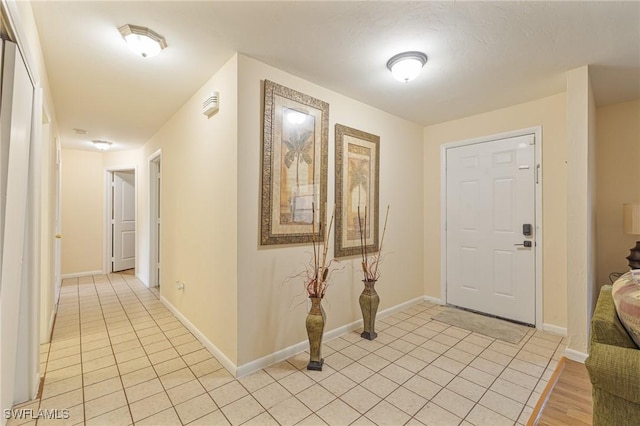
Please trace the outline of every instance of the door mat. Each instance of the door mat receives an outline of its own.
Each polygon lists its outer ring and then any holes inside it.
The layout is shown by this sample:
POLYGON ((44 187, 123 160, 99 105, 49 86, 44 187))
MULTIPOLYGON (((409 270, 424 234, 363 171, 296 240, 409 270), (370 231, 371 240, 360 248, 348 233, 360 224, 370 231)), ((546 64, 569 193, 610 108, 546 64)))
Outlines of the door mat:
POLYGON ((518 344, 531 328, 529 327, 513 323, 503 320, 459 309, 452 308, 448 308, 431 318, 434 320, 458 327, 459 328, 478 333, 493 338, 514 344, 518 344))

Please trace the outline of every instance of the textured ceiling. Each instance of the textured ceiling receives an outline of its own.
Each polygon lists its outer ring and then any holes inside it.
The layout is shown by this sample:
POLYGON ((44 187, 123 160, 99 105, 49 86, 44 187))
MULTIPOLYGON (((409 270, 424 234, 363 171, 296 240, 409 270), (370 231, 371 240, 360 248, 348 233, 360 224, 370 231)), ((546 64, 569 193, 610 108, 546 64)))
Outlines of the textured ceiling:
POLYGON ((109 139, 121 150, 144 144, 177 109, 237 51, 328 88, 425 126, 555 94, 565 90, 565 71, 584 65, 592 65, 592 82, 598 106, 640 98, 640 2, 306 2, 226 2, 82 1, 74 2, 48 1, 32 3, 41 39, 64 147, 89 147, 86 139, 109 139), (155 58, 136 58, 125 46, 116 28, 126 23, 147 26, 164 35, 170 46, 155 58), (397 52, 420 49, 430 58, 419 78, 407 84, 396 82, 386 68, 386 61, 397 52), (88 129, 87 136, 74 135, 72 128, 88 129))

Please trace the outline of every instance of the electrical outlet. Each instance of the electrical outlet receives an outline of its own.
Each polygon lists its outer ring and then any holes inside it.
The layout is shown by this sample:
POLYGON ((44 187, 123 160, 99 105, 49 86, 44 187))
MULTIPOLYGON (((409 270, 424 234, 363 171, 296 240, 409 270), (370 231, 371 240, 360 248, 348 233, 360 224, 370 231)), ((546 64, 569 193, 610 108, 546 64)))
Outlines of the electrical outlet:
POLYGON ((185 286, 185 283, 181 281, 176 281, 176 286, 179 291, 183 291, 185 286))

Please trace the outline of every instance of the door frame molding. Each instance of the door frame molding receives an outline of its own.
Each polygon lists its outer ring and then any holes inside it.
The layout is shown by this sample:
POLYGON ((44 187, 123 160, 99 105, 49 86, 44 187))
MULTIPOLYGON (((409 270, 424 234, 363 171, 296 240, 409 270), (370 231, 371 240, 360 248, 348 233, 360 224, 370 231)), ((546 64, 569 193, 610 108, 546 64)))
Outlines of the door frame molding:
POLYGON ((534 135, 534 158, 536 183, 535 188, 535 310, 535 327, 542 330, 543 324, 543 217, 542 213, 543 189, 542 140, 542 125, 533 127, 458 141, 446 143, 440 146, 440 179, 441 183, 440 212, 441 263, 440 267, 441 271, 441 303, 447 305, 447 234, 446 230, 447 212, 446 206, 447 194, 446 166, 447 150, 458 147, 484 143, 507 138, 530 135, 534 135))
POLYGON ((157 213, 155 207, 155 202, 161 192, 162 178, 162 150, 159 149, 147 157, 147 164, 149 172, 148 204, 149 208, 148 215, 149 222, 148 243, 148 287, 156 287, 160 286, 160 282, 155 282, 154 278, 152 278, 158 263, 161 261, 155 253, 154 248, 160 245, 156 224, 157 216, 153 213, 157 213), (157 186, 157 175, 154 169, 156 161, 160 161, 159 167, 160 175, 160 186, 157 186))
MULTIPOLYGON (((104 173, 104 204, 105 208, 104 213, 104 249, 103 270, 106 275, 112 273, 112 265, 110 265, 112 257, 110 254, 112 251, 112 232, 110 212, 112 211, 111 182, 111 178, 114 172, 123 171, 134 171, 135 186, 134 187, 135 195, 136 227, 138 223, 138 171, 136 165, 114 166, 105 168, 104 173)), ((138 250, 137 235, 135 244, 136 254, 136 266, 137 264, 138 250)))

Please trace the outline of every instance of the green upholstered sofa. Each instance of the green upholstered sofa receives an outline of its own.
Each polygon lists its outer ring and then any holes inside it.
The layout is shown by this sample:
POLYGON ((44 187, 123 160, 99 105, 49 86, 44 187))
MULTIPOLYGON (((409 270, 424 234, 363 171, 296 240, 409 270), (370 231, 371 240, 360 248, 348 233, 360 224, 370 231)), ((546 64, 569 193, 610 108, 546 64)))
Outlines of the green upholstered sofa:
POLYGON ((585 363, 593 388, 593 426, 610 425, 614 426, 635 425, 640 425, 640 351, 631 338, 618 318, 611 292, 611 286, 607 285, 602 287, 592 319, 589 355, 585 363))

